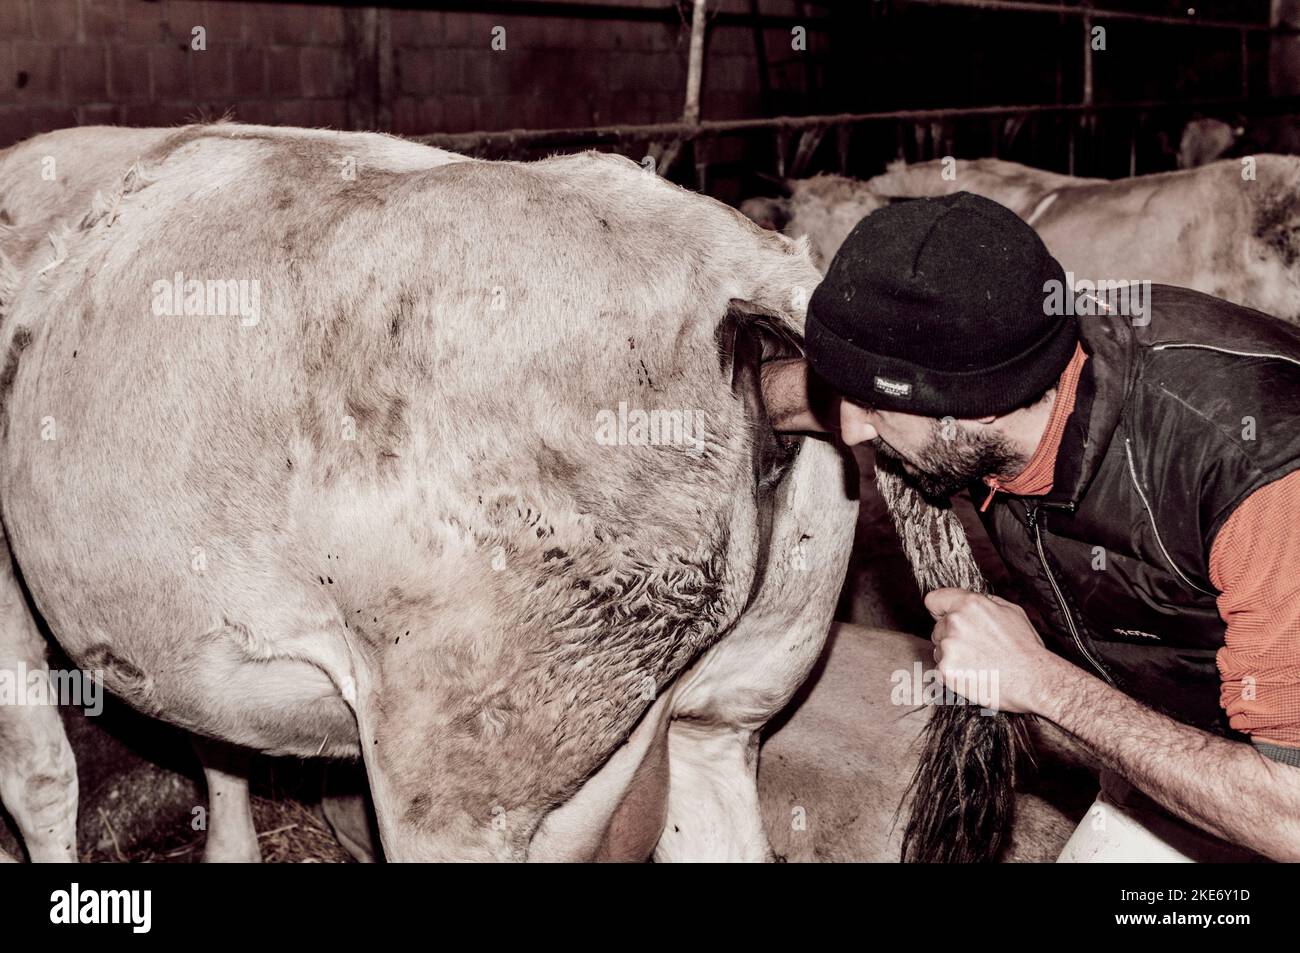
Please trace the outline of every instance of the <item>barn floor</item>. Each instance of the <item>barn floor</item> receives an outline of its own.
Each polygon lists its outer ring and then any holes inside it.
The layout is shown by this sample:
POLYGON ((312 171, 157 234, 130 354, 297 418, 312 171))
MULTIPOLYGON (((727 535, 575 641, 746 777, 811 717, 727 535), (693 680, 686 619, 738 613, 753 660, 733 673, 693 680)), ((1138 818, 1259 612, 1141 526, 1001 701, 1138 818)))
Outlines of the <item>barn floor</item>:
MULTIPOLYGON (((260 759, 253 787, 252 808, 263 859, 267 863, 352 863, 352 859, 338 842, 320 812, 318 799, 321 786, 321 771, 319 765, 288 760, 260 759)), ((201 861, 205 833, 174 825, 163 826, 123 848, 116 835, 110 814, 104 810, 99 816, 102 834, 93 844, 83 837, 80 852, 81 862, 192 863, 201 861)))

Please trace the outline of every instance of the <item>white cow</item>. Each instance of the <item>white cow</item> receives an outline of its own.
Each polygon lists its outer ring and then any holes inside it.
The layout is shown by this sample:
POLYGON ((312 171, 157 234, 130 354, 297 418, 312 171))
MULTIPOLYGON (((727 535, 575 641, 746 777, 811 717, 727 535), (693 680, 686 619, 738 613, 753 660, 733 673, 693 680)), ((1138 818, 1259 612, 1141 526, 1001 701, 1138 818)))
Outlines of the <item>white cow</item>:
POLYGON ((1259 155, 1249 161, 1226 160, 1196 169, 1112 181, 1064 176, 997 159, 937 161, 895 167, 865 182, 827 175, 791 185, 792 198, 745 206, 762 224, 786 214, 785 234, 809 237, 826 263, 847 235, 851 217, 892 200, 970 191, 1006 205, 1036 229, 1049 249, 1076 279, 1153 282, 1189 287, 1293 321, 1300 320, 1300 274, 1295 266, 1300 256, 1300 157, 1259 155))
MULTIPOLYGON (((788 701, 819 655, 846 564, 856 506, 841 456, 825 442, 781 444, 766 425, 756 374, 763 325, 782 337, 802 330, 803 303, 819 278, 805 245, 763 232, 723 205, 677 188, 623 159, 587 153, 526 164, 476 161, 388 137, 218 125, 154 131, 73 131, 20 146, 0 158, 5 286, 0 291, 0 501, 10 550, 34 605, 69 656, 137 708, 224 743, 276 754, 364 758, 388 859, 767 858, 754 777, 759 729, 788 701), (66 190, 55 221, 41 220, 33 160, 58 149, 87 158, 109 138, 115 153, 66 190)), ((0 792, 34 860, 74 858, 75 766, 50 708, 0 709, 0 792)), ((43 652, 18 578, 0 574, 0 660, 43 666, 43 652)), ((257 856, 246 806, 214 816, 209 858, 257 856)), ((247 791, 214 763, 208 781, 238 804, 247 791)))

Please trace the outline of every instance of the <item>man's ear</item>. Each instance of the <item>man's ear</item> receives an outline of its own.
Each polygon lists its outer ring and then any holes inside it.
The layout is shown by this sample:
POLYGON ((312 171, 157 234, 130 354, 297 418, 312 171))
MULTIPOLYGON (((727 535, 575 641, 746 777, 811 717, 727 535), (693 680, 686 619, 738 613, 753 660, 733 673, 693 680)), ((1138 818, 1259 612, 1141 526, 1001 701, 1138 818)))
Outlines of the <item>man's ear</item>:
POLYGON ((999 419, 997 415, 991 415, 979 418, 975 418, 975 422, 986 426, 991 424, 998 419, 999 419))

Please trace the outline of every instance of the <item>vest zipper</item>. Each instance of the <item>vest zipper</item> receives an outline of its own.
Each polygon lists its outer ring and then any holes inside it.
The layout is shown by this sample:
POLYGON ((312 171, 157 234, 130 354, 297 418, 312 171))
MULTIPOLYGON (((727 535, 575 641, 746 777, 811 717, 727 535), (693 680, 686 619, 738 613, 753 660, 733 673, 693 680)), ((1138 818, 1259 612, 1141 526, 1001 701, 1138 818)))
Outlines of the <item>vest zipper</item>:
POLYGON ((1047 559, 1042 540, 1041 528, 1038 521, 1037 505, 1031 506, 1026 503, 1026 512, 1029 525, 1034 531, 1036 547, 1043 569, 1050 584, 1074 642, 1080 652, 1107 682, 1113 686, 1114 683, 1110 676, 1085 646, 1075 625, 1072 614, 1056 581, 1047 559))
POLYGON ((1216 596, 1216 594, 1205 589, 1190 580, 1182 571, 1174 561, 1164 544, 1157 525, 1153 511, 1138 478, 1130 439, 1125 437, 1125 449, 1130 477, 1134 487, 1141 501, 1149 519, 1153 534, 1159 548, 1174 573, 1189 587, 1207 595, 1216 596))

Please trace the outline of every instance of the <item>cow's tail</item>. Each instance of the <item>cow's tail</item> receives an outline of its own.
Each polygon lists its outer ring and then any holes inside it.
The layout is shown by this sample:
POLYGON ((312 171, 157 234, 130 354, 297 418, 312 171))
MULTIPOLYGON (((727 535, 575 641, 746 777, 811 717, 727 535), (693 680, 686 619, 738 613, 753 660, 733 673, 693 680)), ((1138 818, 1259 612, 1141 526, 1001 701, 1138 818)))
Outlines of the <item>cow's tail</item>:
MULTIPOLYGON (((923 735, 923 752, 909 787, 911 808, 902 843, 902 860, 909 862, 989 862, 996 859, 1007 839, 1013 818, 1016 771, 1022 759, 1033 758, 1030 740, 1021 716, 983 713, 977 705, 940 705, 935 706, 923 735)), ((951 510, 931 504, 884 460, 876 459, 876 480, 922 592, 942 587, 959 587, 981 592, 989 587, 975 560, 961 524, 951 510)))

